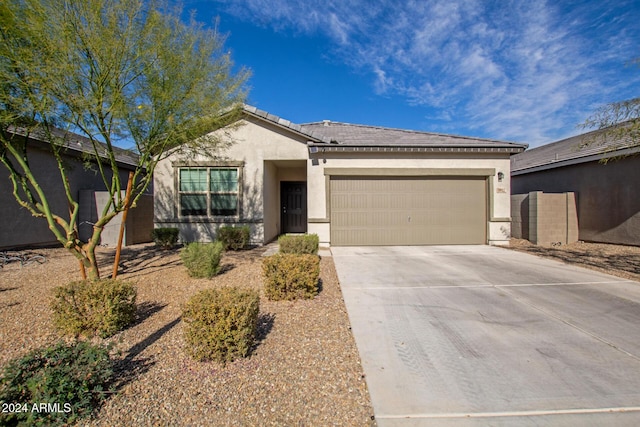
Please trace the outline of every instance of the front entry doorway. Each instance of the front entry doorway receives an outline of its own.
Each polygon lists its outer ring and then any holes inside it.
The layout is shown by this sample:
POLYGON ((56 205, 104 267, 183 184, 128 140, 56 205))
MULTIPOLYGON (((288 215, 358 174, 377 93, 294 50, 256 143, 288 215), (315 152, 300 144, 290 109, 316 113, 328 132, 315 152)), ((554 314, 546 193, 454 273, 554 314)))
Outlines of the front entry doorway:
POLYGON ((281 184, 281 233, 306 233, 307 229, 307 207, 306 182, 293 182, 283 181, 281 184))

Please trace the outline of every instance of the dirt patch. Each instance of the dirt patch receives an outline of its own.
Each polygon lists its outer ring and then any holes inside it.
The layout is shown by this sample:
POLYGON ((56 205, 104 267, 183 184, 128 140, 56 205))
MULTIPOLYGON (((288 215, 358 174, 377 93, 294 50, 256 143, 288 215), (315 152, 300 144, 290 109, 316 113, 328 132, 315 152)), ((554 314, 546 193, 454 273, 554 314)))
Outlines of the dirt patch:
MULTIPOLYGON (((94 420, 84 421, 81 425, 339 425, 349 426, 371 425, 372 410, 366 384, 331 257, 321 260, 321 291, 315 299, 295 302, 271 302, 265 298, 262 290, 261 263, 263 248, 224 254, 223 273, 211 280, 190 278, 181 263, 178 252, 158 250, 153 245, 137 245, 123 251, 119 278, 132 282, 138 291, 137 323, 106 341, 113 343, 117 352, 118 392, 109 398, 94 420), (224 286, 236 286, 257 289, 261 293, 258 341, 250 357, 236 361, 224 367, 214 363, 202 363, 191 360, 183 350, 181 306, 190 296, 203 289, 224 286)), ((63 249, 42 250, 49 260, 44 264, 23 266, 11 263, 0 270, 0 365, 35 348, 51 344, 61 337, 52 327, 49 303, 52 288, 79 278, 77 261, 63 249)), ((102 276, 110 275, 113 250, 99 249, 102 276)))
POLYGON ((640 281, 640 247, 582 242, 577 242, 572 244, 556 246, 537 246, 524 239, 511 239, 509 249, 515 250, 553 259, 621 277, 627 279, 640 281))

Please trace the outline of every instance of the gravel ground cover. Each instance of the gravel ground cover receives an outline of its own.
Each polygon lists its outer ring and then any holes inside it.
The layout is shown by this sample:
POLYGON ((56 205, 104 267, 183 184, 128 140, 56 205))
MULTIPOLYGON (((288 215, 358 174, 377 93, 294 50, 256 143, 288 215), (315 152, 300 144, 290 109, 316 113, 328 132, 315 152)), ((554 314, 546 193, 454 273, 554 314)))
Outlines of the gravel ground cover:
MULTIPOLYGON (((210 280, 189 278, 176 250, 162 251, 151 245, 139 245, 123 250, 120 278, 132 282, 138 290, 138 318, 134 325, 106 341, 113 343, 117 365, 117 393, 110 397, 94 419, 81 421, 80 425, 103 426, 128 425, 187 425, 191 426, 234 425, 288 425, 305 426, 326 425, 367 426, 375 423, 363 372, 331 257, 321 259, 321 291, 315 300, 272 302, 263 297, 261 271, 262 248, 224 254, 223 273, 210 280), (258 289, 261 293, 258 341, 250 357, 225 365, 192 361, 185 353, 182 336, 181 305, 200 289, 230 285, 258 289)), ((60 337, 52 326, 49 304, 52 288, 79 278, 77 261, 62 248, 37 251, 46 254, 48 261, 41 265, 33 264, 22 267, 14 263, 0 269, 0 366, 32 349, 54 343, 60 337)), ((113 250, 99 249, 103 277, 110 274, 113 250)))
POLYGON ((555 259, 567 263, 572 264, 636 281, 640 281, 640 247, 583 242, 578 242, 566 245, 556 246, 537 246, 524 239, 512 239, 508 248, 540 256, 555 259))

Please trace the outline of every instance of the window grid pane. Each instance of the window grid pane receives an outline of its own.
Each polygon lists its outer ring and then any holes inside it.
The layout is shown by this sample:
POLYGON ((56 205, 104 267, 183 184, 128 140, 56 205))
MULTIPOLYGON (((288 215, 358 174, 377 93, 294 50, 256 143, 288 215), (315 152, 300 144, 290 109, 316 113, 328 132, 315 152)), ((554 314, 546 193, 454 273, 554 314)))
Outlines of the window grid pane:
POLYGON ((239 214, 238 203, 238 169, 234 168, 183 168, 179 170, 180 216, 235 216, 239 214))
POLYGON ((212 193, 211 200, 211 215, 229 216, 233 216, 237 215, 237 202, 238 200, 237 195, 223 195, 219 194, 213 195, 212 193))
POLYGON ((199 194, 184 194, 180 196, 181 202, 181 215, 185 216, 194 215, 207 215, 207 196, 199 194))
POLYGON ((219 193, 222 192, 237 192, 238 186, 238 182, 237 169, 210 169, 210 191, 219 193))
POLYGON ((180 191, 207 191, 207 178, 206 169, 180 169, 180 191))

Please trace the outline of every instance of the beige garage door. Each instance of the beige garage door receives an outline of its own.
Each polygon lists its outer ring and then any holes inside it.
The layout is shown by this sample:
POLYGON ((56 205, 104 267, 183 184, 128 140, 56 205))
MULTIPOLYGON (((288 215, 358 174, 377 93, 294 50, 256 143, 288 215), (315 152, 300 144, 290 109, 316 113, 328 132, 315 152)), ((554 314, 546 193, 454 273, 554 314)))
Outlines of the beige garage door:
POLYGON ((330 181, 331 199, 331 244, 338 246, 363 245, 429 245, 452 244, 486 244, 487 210, 486 178, 482 177, 346 177, 332 176, 330 181))

